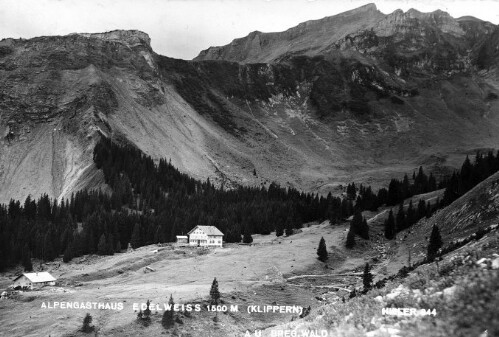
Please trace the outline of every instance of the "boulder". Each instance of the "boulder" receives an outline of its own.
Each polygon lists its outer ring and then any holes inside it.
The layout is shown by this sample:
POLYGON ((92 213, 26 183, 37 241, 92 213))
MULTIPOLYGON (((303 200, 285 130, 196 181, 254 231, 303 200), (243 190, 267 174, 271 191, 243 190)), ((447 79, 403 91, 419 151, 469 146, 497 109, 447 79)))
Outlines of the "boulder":
POLYGON ((387 294, 386 297, 387 299, 391 300, 401 295, 405 295, 409 294, 410 290, 406 287, 403 285, 399 285, 398 287, 391 291, 391 293, 387 294))
POLYGON ((494 269, 499 269, 499 257, 495 258, 494 260, 492 260, 491 264, 491 268, 494 269))
POLYGON ((398 337, 402 333, 400 329, 398 329, 391 327, 390 327, 383 326, 378 329, 373 331, 367 332, 366 335, 368 337, 387 336, 394 337, 398 337))
POLYGON ((481 258, 475 263, 481 268, 489 268, 490 265, 491 267, 491 259, 487 258, 481 258))
POLYGON ((457 286, 455 285, 452 286, 447 288, 445 288, 442 292, 445 298, 450 298, 454 297, 455 293, 457 289, 457 286))
POLYGON ((419 289, 414 289, 413 291, 412 289, 413 296, 416 297, 421 297, 423 295, 421 290, 419 289))

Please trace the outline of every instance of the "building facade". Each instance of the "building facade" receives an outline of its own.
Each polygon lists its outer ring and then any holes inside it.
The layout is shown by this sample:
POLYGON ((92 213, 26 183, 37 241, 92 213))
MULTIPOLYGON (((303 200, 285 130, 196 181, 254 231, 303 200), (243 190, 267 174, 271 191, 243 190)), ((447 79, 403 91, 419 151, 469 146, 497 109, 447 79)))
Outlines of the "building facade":
POLYGON ((202 246, 219 247, 223 247, 223 233, 214 226, 197 226, 188 233, 189 241, 189 246, 202 246))

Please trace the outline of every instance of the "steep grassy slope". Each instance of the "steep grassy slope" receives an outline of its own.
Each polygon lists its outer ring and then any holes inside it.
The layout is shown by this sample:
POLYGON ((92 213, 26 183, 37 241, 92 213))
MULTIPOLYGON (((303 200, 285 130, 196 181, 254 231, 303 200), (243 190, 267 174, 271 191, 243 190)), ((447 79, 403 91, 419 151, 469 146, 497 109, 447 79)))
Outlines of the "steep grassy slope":
MULTIPOLYGON (((287 331, 288 334, 325 333, 336 336, 468 336, 490 336, 499 334, 499 322, 497 318, 499 267, 499 227, 497 223, 499 212, 499 174, 496 173, 475 187, 462 197, 430 218, 421 221, 409 229, 399 233, 396 241, 388 242, 387 260, 377 260, 373 272, 375 282, 384 278, 386 273, 391 276, 382 287, 370 291, 366 294, 342 302, 331 292, 325 292, 322 297, 334 299, 314 308, 309 316, 304 319, 271 327, 263 331, 263 336, 270 336, 287 331), (443 253, 435 262, 422 264, 407 274, 399 272, 400 267, 408 265, 408 253, 412 253, 411 264, 420 262, 426 254, 429 234, 434 223, 439 225, 444 243, 443 253), (418 310, 435 310, 436 315, 408 316, 389 316, 382 313, 382 308, 414 308, 418 310)), ((365 251, 364 261, 373 262, 370 255, 365 251)), ((356 284, 356 288, 363 288, 360 278, 356 284)))
POLYGON ((496 224, 499 214, 499 182, 498 184, 499 175, 496 173, 475 187, 466 194, 447 207, 439 211, 429 219, 423 219, 418 224, 407 230, 400 233, 399 238, 400 242, 396 245, 392 247, 392 259, 386 264, 388 272, 397 272, 390 266, 393 261, 396 266, 399 262, 407 261, 409 250, 415 260, 426 255, 426 251, 430 232, 433 225, 437 225, 440 229, 441 234, 444 241, 444 247, 454 242, 458 242, 467 237, 480 230, 496 224))

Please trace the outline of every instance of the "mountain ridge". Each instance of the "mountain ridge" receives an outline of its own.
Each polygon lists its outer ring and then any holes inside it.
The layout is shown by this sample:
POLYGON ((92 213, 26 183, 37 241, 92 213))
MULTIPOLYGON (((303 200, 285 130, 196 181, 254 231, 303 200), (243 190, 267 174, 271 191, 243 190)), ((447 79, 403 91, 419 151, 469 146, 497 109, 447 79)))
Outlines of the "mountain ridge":
MULTIPOLYGON (((322 43, 325 40, 334 40, 347 34, 358 30, 357 26, 367 26, 370 22, 374 22, 385 15, 378 11, 374 4, 370 4, 342 13, 333 16, 329 16, 322 19, 307 21, 296 26, 281 32, 271 33, 264 33, 257 31, 251 32, 246 37, 234 39, 232 43, 222 47, 211 47, 201 52, 193 61, 221 59, 224 54, 223 59, 231 61, 244 62, 244 55, 237 54, 233 57, 227 57, 231 52, 231 45, 237 46, 243 43, 249 46, 263 46, 249 56, 252 63, 269 62, 277 57, 265 51, 265 47, 273 42, 283 39, 295 45, 295 49, 308 44, 312 41, 317 40, 322 43), (321 29, 320 36, 306 36, 308 41, 297 40, 303 33, 318 27, 321 29), (348 23, 354 21, 354 28, 347 29, 346 32, 334 32, 341 24, 348 23), (375 17, 370 17, 373 13, 375 17), (224 50, 226 46, 229 50, 224 50)), ((319 43, 314 44, 319 46, 319 43)))
MULTIPOLYGON (((171 59, 153 52, 148 34, 136 30, 74 34, 25 40, 4 39, 0 43, 0 185, 0 200, 23 199, 29 194, 49 193, 51 197, 66 198, 77 189, 85 187, 104 187, 102 178, 93 165, 92 148, 102 135, 134 145, 155 159, 167 158, 183 172, 227 186, 268 184, 272 181, 308 191, 341 193, 343 186, 353 180, 379 187, 395 176, 400 177, 422 165, 443 174, 460 164, 464 155, 482 148, 494 148, 497 143, 499 78, 497 71, 498 52, 494 48, 499 32, 496 26, 480 21, 461 19, 459 35, 444 33, 448 16, 440 13, 423 16, 415 12, 396 12, 389 20, 372 5, 337 16, 345 24, 334 43, 319 50, 321 54, 313 56, 301 52, 280 54, 280 47, 268 43, 269 55, 279 56, 272 63, 245 63, 223 60, 189 61, 171 59), (364 30, 366 14, 374 13, 369 25, 382 16, 385 24, 369 30, 364 30), (381 36, 392 28, 396 35, 381 36), (401 21, 406 27, 394 29, 401 21)), ((303 23, 300 29, 318 29, 312 24, 303 23)), ((317 36, 330 38, 327 31, 318 30, 317 36)))

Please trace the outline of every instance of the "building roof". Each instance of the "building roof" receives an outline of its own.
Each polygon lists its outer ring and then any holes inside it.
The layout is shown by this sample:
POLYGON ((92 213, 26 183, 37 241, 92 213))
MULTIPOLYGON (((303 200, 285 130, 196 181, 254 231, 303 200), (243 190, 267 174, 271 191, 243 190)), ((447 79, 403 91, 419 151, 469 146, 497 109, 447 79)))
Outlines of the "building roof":
POLYGON ((224 234, 214 226, 197 226, 193 228, 188 234, 191 234, 194 230, 199 229, 203 231, 204 233, 208 235, 223 236, 224 234))
POLYGON ((33 283, 47 282, 56 281, 56 280, 50 273, 46 272, 38 272, 36 273, 25 273, 19 276, 15 279, 13 280, 15 281, 21 277, 24 276, 30 280, 33 283))
POLYGON ((177 235, 176 238, 183 238, 187 239, 188 237, 189 236, 177 235))

